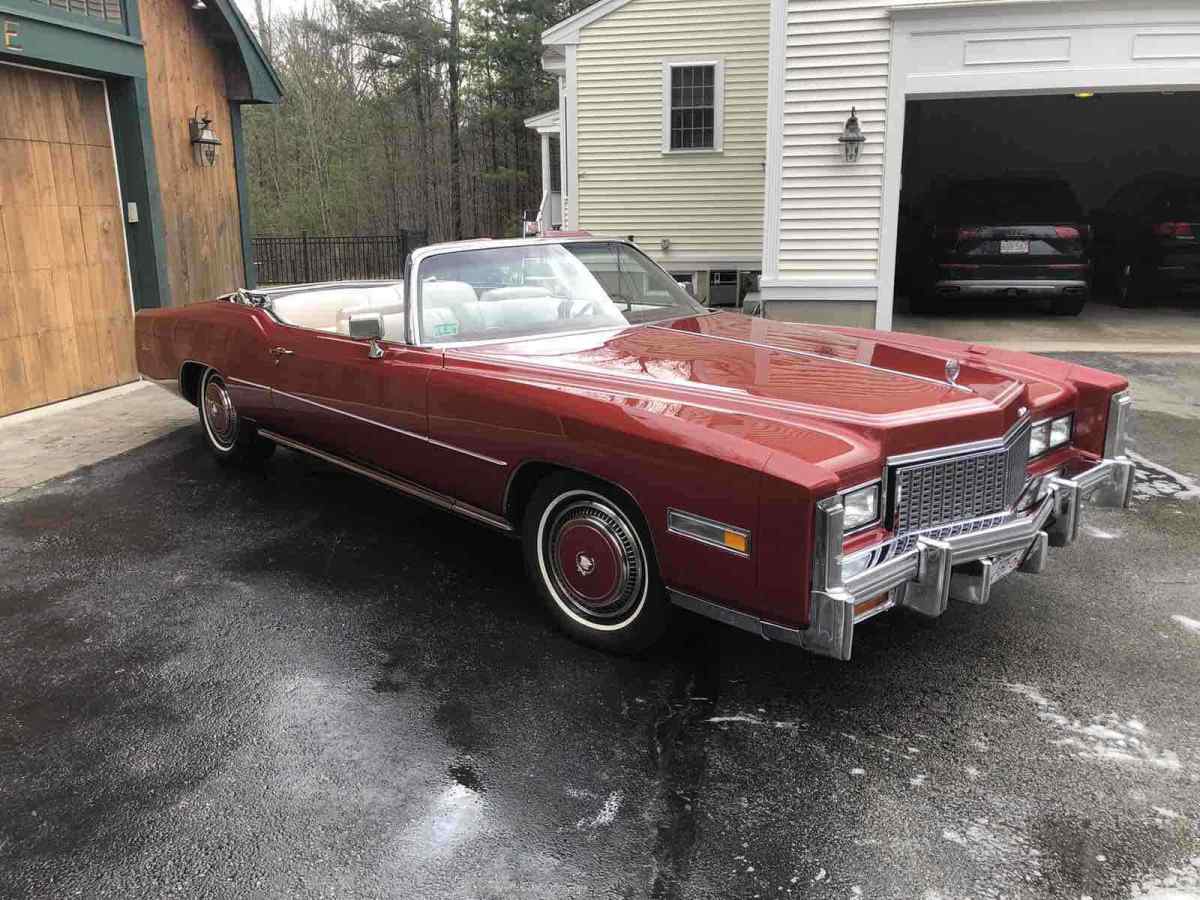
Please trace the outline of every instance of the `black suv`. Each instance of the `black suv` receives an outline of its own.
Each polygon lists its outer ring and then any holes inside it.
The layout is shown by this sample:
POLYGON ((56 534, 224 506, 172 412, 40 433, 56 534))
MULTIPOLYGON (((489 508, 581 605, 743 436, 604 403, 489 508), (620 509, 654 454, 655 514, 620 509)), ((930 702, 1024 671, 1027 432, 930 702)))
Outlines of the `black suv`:
POLYGON ((927 226, 923 270, 915 280, 912 310, 917 313, 933 313, 959 307, 974 298, 1048 301, 1053 314, 1078 315, 1091 295, 1091 265, 1087 248, 1089 232, 1076 196, 1068 184, 1058 177, 1010 176, 953 181, 932 193, 925 221, 927 226))

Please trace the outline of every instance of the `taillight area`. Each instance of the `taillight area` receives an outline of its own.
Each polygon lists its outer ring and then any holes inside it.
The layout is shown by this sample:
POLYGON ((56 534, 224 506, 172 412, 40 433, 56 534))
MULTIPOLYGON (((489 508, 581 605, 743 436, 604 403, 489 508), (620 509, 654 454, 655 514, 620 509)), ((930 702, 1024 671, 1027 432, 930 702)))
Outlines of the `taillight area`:
POLYGON ((1184 222, 1165 222, 1153 225, 1152 230, 1155 235, 1160 237, 1179 238, 1190 238, 1194 236, 1192 223, 1184 222))
POLYGON ((1055 227, 1055 231, 1057 238, 1065 240, 1079 240, 1081 236, 1080 230, 1074 226, 1064 226, 1060 225, 1055 227))
POLYGON ((975 240, 979 237, 979 229, 975 228, 959 228, 957 232, 957 240, 960 242, 975 240))

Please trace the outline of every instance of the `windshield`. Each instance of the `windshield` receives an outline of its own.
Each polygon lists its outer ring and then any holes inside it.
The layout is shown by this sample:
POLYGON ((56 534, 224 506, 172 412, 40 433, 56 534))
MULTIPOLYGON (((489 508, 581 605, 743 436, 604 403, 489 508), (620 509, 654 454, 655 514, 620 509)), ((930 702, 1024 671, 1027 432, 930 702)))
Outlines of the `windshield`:
POLYGON ((422 343, 438 343, 531 337, 563 332, 639 324, 696 314, 705 311, 665 272, 634 248, 615 241, 557 243, 551 242, 447 252, 422 260, 418 273, 422 343))

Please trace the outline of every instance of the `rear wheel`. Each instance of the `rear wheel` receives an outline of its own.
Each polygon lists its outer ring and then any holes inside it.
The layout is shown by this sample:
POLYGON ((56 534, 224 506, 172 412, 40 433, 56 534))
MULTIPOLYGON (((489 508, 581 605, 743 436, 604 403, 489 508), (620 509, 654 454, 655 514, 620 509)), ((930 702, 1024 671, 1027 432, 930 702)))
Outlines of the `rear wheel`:
POLYGON ((522 528, 526 568, 553 619, 564 632, 578 641, 610 652, 633 653, 646 649, 662 636, 668 623, 670 609, 658 573, 649 537, 635 506, 606 485, 568 472, 550 476, 537 487, 527 508, 522 528))
POLYGON ((270 457, 276 445, 258 435, 256 427, 239 415, 223 378, 216 370, 211 368, 206 370, 202 378, 197 399, 201 421, 208 446, 216 458, 223 463, 236 464, 259 463, 270 457))

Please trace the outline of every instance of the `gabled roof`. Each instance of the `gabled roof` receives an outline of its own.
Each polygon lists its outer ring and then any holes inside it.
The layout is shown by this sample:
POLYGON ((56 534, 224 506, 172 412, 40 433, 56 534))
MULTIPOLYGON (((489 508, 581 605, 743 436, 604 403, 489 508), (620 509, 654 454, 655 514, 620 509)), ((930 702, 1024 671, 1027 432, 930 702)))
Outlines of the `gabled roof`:
POLYGON ((631 0, 601 0, 576 14, 560 22, 543 32, 542 41, 545 46, 579 43, 580 31, 585 27, 627 4, 631 0))
POLYGON ((245 83, 237 86, 230 85, 230 99, 243 102, 264 103, 276 103, 282 98, 283 88, 279 78, 262 47, 238 9, 234 0, 209 0, 210 8, 215 8, 222 18, 231 35, 245 75, 245 83))
POLYGON ((560 119, 559 110, 556 108, 547 112, 524 119, 524 125, 528 128, 538 130, 557 129, 560 124, 560 119))

